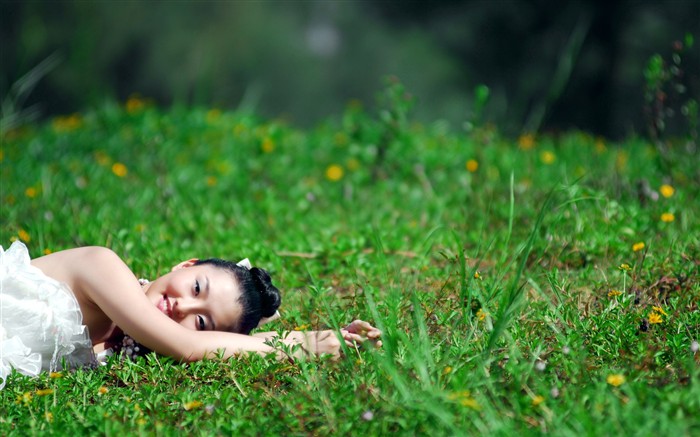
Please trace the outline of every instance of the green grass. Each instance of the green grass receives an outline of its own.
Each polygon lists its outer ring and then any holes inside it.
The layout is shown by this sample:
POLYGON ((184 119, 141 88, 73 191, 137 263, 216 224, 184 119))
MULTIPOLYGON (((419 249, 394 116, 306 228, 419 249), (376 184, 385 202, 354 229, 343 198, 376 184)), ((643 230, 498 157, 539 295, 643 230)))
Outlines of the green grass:
POLYGON ((466 133, 439 122, 429 125, 411 124, 402 94, 393 87, 383 112, 376 117, 354 104, 341 117, 307 132, 248 114, 199 109, 165 111, 134 101, 127 108, 113 104, 75 116, 10 132, 2 139, 0 242, 6 248, 12 239, 24 238, 33 256, 81 245, 108 245, 140 276, 154 278, 185 258, 216 256, 235 259, 246 257, 269 269, 283 292, 283 318, 270 326, 277 330, 334 328, 355 318, 368 319, 385 330, 383 350, 348 350, 340 361, 277 362, 260 357, 182 364, 155 355, 133 362, 114 360, 99 369, 28 378, 14 373, 1 393, 0 434, 93 433, 293 435, 306 434, 423 434, 688 435, 700 433, 700 355, 691 353, 691 341, 700 339, 698 266, 700 262, 700 176, 694 155, 675 145, 671 173, 662 173, 655 149, 641 138, 614 145, 578 132, 532 138, 506 139, 487 126, 466 133), (639 180, 657 191, 664 182, 676 188, 672 196, 640 200, 639 180), (647 324, 654 305, 666 311, 660 324, 647 324), (329 180, 326 170, 335 164, 343 170, 338 180, 329 180), (609 375, 625 376, 619 387, 607 383, 609 375), (475 172, 465 169, 471 158, 479 164, 475 172), (674 213, 673 222, 660 221, 663 213, 674 213), (645 242, 644 250, 632 251, 637 242, 645 242))

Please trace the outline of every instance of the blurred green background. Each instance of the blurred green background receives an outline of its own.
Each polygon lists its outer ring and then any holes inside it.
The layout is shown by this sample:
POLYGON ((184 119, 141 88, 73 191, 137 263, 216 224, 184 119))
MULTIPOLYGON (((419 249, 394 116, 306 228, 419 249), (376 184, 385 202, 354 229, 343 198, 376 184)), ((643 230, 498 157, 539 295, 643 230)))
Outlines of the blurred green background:
MULTIPOLYGON (((613 138, 646 133, 644 114, 644 68, 653 53, 670 56, 674 41, 682 41, 686 35, 698 36, 700 25, 700 1, 488 1, 448 0, 427 2, 313 1, 216 1, 176 2, 2 1, 0 13, 1 55, 0 94, 6 104, 12 87, 22 76, 53 55, 58 60, 29 95, 12 104, 35 108, 42 117, 75 112, 111 99, 123 101, 134 93, 163 105, 191 105, 250 110, 267 117, 281 118, 306 127, 340 111, 353 98, 371 106, 386 74, 397 75, 417 98, 414 115, 420 120, 446 119, 459 128, 467 121, 492 122, 506 133, 576 128, 613 138), (475 102, 475 88, 486 84, 490 95, 482 111, 475 102)), ((683 56, 684 83, 691 96, 699 93, 700 54, 697 45, 683 56)))

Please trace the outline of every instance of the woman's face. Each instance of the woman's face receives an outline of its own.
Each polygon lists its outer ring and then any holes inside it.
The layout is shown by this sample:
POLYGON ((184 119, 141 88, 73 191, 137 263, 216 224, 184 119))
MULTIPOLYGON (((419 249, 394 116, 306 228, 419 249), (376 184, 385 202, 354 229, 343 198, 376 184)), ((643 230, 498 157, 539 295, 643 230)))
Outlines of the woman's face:
POLYGON ((155 306, 170 318, 189 329, 204 330, 230 331, 235 332, 243 315, 239 300, 241 292, 237 282, 232 274, 225 270, 208 264, 194 265, 197 260, 193 259, 179 264, 169 273, 148 284, 145 289, 147 296, 155 306))

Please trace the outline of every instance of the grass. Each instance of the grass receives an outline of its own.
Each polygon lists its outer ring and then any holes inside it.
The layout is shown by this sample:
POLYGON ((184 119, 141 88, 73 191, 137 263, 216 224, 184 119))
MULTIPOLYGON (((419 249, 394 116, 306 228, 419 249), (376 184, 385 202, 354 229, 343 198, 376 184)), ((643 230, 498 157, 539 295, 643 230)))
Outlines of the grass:
POLYGON ((154 278, 185 258, 216 256, 235 259, 246 257, 269 269, 284 292, 283 317, 270 326, 280 331, 337 327, 357 317, 370 320, 385 330, 383 350, 347 350, 344 359, 288 363, 253 356, 224 362, 213 360, 184 365, 155 355, 129 363, 115 359, 99 369, 71 371, 31 379, 14 373, 1 393, 0 434, 92 433, 293 435, 306 434, 523 434, 588 435, 595 434, 688 435, 700 433, 700 354, 691 352, 691 342, 700 339, 699 232, 700 172, 685 148, 676 145, 670 173, 661 172, 656 149, 639 137, 614 145, 580 132, 508 140, 487 126, 466 133, 439 122, 429 125, 411 124, 405 94, 394 84, 378 117, 353 103, 338 121, 332 121, 302 132, 281 121, 263 121, 250 114, 201 109, 160 110, 139 98, 16 130, 4 135, 0 154, 1 212, 0 241, 6 248, 13 239, 25 240, 33 256, 81 245, 106 245, 117 251, 139 276, 154 278))

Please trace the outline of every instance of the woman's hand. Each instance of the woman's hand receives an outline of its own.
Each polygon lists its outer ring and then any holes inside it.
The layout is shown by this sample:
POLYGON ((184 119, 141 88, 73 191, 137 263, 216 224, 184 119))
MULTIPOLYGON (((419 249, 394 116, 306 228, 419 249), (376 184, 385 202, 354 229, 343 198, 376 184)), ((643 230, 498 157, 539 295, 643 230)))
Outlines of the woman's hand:
MULTIPOLYGON (((291 331, 285 335, 283 342, 290 346, 300 345, 300 348, 294 356, 300 357, 304 355, 331 355, 335 358, 339 358, 342 352, 341 341, 338 337, 338 331, 334 330, 324 330, 320 331, 291 331)), ((382 332, 367 322, 360 320, 356 320, 351 323, 340 330, 340 336, 347 346, 353 348, 357 345, 370 345, 374 347, 381 347, 382 343, 380 339, 382 332)), ((256 337, 260 337, 269 340, 278 336, 278 332, 265 332, 253 334, 256 337)))
POLYGON ((285 337, 284 342, 293 347, 298 345, 302 348, 296 352, 295 356, 300 357, 306 355, 331 355, 335 358, 339 358, 341 354, 341 343, 337 336, 337 332, 333 330, 323 330, 321 331, 292 331, 285 337))
POLYGON ((380 339, 381 335, 381 331, 371 325, 367 322, 360 320, 355 320, 340 331, 347 345, 352 347, 356 344, 369 344, 375 347, 381 347, 382 343, 380 339))

